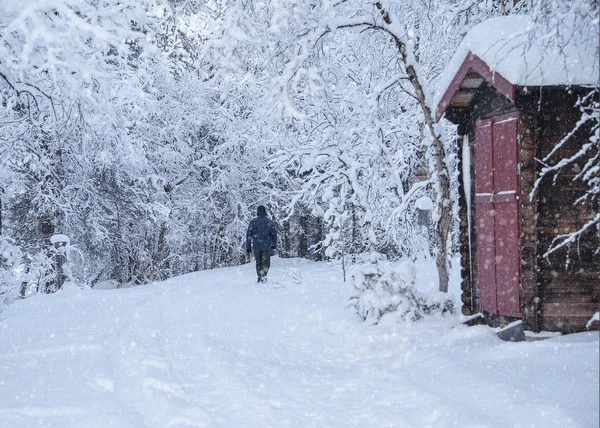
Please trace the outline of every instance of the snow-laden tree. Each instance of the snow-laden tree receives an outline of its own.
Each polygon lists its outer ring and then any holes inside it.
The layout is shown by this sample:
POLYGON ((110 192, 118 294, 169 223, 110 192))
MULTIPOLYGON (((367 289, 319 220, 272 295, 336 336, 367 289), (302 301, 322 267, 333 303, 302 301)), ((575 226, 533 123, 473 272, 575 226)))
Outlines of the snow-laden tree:
MULTIPOLYGON (((63 232, 81 252, 84 261, 74 265, 74 274, 92 283, 106 279, 136 283, 243 261, 243 233, 258 204, 266 205, 282 228, 288 254, 304 254, 318 241, 331 257, 377 250, 393 258, 426 250, 428 232, 419 225, 428 198, 434 199, 435 246, 442 290, 447 280, 448 235, 452 224, 453 176, 452 129, 432 124, 430 90, 464 32, 488 16, 534 10, 532 1, 461 1, 377 3, 352 0, 341 2, 218 2, 166 0, 120 1, 28 0, 25 5, 9 0, 0 9, 0 85, 1 103, 0 164, 3 179, 2 200, 7 218, 4 228, 24 250, 24 261, 46 250, 52 233, 63 232)), ((594 179, 592 166, 583 179, 594 179)))
POLYGON ((278 52, 282 47, 275 40, 266 23, 274 9, 268 4, 255 4, 251 2, 230 2, 219 29, 202 47, 198 69, 205 73, 201 76, 208 88, 213 108, 206 115, 219 140, 209 155, 200 163, 205 175, 205 188, 198 195, 205 210, 205 214, 213 228, 210 239, 214 252, 212 266, 221 265, 231 260, 240 260, 244 253, 243 243, 248 222, 255 214, 258 205, 266 205, 271 216, 277 218, 284 215, 283 208, 286 195, 281 192, 289 183, 269 165, 269 158, 286 137, 279 123, 273 119, 270 94, 272 77, 279 61, 278 52))
POLYGON ((431 109, 432 89, 443 66, 467 28, 486 16, 520 10, 507 2, 502 9, 482 2, 403 2, 399 4, 375 3, 356 0, 335 3, 317 2, 306 5, 285 4, 279 14, 274 14, 271 27, 289 36, 289 28, 296 28, 295 37, 289 40, 285 68, 275 82, 279 113, 296 132, 281 152, 282 163, 301 179, 300 199, 320 210, 331 230, 324 244, 331 247, 332 254, 341 252, 333 243, 344 245, 343 229, 353 231, 349 239, 357 252, 384 249, 393 254, 409 254, 418 249, 414 239, 414 202, 423 195, 434 195, 436 202, 433 218, 436 224, 435 247, 441 290, 447 290, 449 246, 448 237, 452 224, 451 165, 450 141, 444 138, 449 134, 435 124, 431 109))
MULTIPOLYGON (((70 232, 84 245, 88 240, 96 249, 106 236, 106 225, 100 220, 110 208, 105 203, 102 186, 111 194, 123 194, 123 187, 117 182, 134 183, 143 169, 143 139, 134 133, 136 121, 142 120, 151 97, 153 76, 169 66, 156 49, 153 33, 159 25, 160 2, 122 2, 62 1, 28 1, 24 8, 19 2, 5 2, 1 11, 0 80, 3 97, 2 110, 3 132, 1 137, 2 167, 12 172, 7 192, 12 198, 8 212, 12 214, 10 224, 21 242, 33 252, 49 244, 48 239, 55 232, 70 232), (105 188, 111 182, 116 185, 105 188)), ((129 205, 135 207, 143 198, 130 198, 129 205)))
POLYGON ((107 1, 29 1, 25 10, 10 2, 0 12, 3 44, 0 73, 3 95, 2 167, 10 178, 6 190, 10 230, 28 232, 17 234, 29 253, 36 254, 46 247, 53 232, 67 233, 84 254, 79 274, 92 284, 105 279, 138 283, 189 271, 239 262, 244 254, 242 246, 245 229, 258 204, 268 204, 275 213, 283 196, 274 191, 276 178, 267 171, 267 159, 275 140, 274 126, 264 121, 264 97, 268 90, 269 77, 262 64, 264 53, 259 44, 231 53, 230 46, 241 34, 231 20, 224 20, 224 3, 197 1, 107 1))
POLYGON ((219 132, 227 141, 244 140, 246 146, 261 145, 260 151, 271 154, 268 186, 277 185, 276 195, 289 195, 289 212, 308 209, 312 215, 323 220, 328 233, 320 243, 330 256, 368 251, 383 251, 391 256, 410 255, 428 246, 416 223, 416 201, 427 195, 435 196, 437 207, 433 215, 438 231, 434 234, 442 290, 447 283, 448 236, 452 222, 451 192, 453 157, 448 151, 452 133, 434 126, 430 108, 430 90, 461 36, 471 26, 489 15, 518 12, 530 6, 524 2, 439 2, 435 3, 407 2, 392 5, 354 0, 336 3, 320 2, 305 4, 289 1, 268 3, 228 2, 217 38, 209 40, 208 78, 219 85, 219 96, 231 119, 219 132), (267 120, 272 114, 282 121, 276 124, 267 120))
POLYGON ((289 170, 301 184, 298 194, 299 200, 311 207, 316 214, 323 217, 329 228, 329 233, 324 242, 330 256, 339 255, 344 250, 356 254, 364 251, 387 248, 391 254, 410 254, 414 248, 410 241, 398 239, 399 235, 410 236, 411 217, 408 222, 397 220, 406 214, 408 206, 398 207, 410 191, 414 202, 426 189, 426 183, 416 184, 416 175, 423 166, 423 150, 420 129, 403 88, 403 78, 397 71, 391 79, 378 61, 387 53, 368 48, 370 44, 386 46, 376 33, 369 36, 351 33, 342 36, 348 44, 340 46, 338 41, 324 39, 322 48, 314 59, 315 66, 309 66, 304 77, 296 76, 295 89, 305 92, 305 98, 296 100, 294 108, 302 108, 302 113, 298 114, 283 105, 284 120, 296 130, 292 137, 280 150, 277 157, 283 167, 289 170))

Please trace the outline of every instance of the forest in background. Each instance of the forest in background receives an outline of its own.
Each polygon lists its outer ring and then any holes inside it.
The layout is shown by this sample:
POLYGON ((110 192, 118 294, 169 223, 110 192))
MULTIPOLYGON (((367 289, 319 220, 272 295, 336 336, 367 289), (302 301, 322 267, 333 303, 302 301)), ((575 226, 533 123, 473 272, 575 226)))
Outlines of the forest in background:
MULTIPOLYGON (((92 287, 109 280, 117 286, 146 283, 194 271, 245 263, 244 241, 246 228, 258 205, 265 205, 279 228, 281 256, 352 260, 364 253, 378 252, 390 259, 451 253, 456 239, 457 164, 454 129, 447 121, 433 126, 427 110, 440 75, 467 30, 486 19, 507 14, 531 14, 540 26, 558 16, 599 15, 594 0, 571 1, 411 0, 399 2, 330 1, 172 0, 6 0, 0 8, 0 300, 58 290, 68 279, 92 287), (423 91, 415 91, 415 75, 423 91), (450 222, 440 231, 443 218, 450 222)), ((598 198, 597 173, 590 178, 590 197, 598 198)))

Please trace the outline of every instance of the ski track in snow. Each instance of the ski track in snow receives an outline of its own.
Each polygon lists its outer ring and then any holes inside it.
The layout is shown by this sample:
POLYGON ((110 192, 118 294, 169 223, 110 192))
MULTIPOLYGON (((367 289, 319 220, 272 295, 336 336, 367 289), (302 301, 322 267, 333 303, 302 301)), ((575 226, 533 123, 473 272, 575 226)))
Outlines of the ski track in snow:
POLYGON ((190 274, 148 286, 122 290, 63 291, 51 296, 37 296, 13 304, 0 322, 0 427, 56 426, 61 427, 483 427, 529 426, 598 427, 598 333, 587 333, 528 343, 502 343, 488 327, 463 327, 457 319, 438 318, 411 325, 371 326, 357 321, 346 303, 340 269, 328 264, 275 258, 268 284, 254 284, 253 265, 190 274))

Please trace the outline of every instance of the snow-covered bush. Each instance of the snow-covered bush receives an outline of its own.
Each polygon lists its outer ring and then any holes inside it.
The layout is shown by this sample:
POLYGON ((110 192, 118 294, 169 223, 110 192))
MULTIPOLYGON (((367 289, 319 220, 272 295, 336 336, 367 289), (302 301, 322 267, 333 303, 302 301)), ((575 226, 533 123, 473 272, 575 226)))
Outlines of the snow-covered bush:
POLYGON ((366 321, 377 324, 386 313, 393 313, 396 318, 403 321, 417 321, 427 315, 439 313, 453 313, 454 305, 448 294, 439 292, 425 293, 418 291, 415 283, 416 279, 416 270, 415 263, 408 259, 394 263, 385 260, 381 255, 374 254, 369 263, 352 266, 350 270, 351 306, 355 308, 357 315, 366 321))
POLYGON ((25 267, 24 271, 21 276, 21 297, 23 297, 40 292, 48 294, 56 292, 61 289, 67 284, 71 284, 76 282, 83 286, 82 281, 75 281, 70 264, 74 252, 80 253, 78 249, 71 244, 68 236, 61 234, 55 234, 50 237, 48 246, 43 248, 32 254, 25 254, 23 258, 25 267))
POLYGON ((21 297, 25 298, 26 297, 40 292, 50 292, 55 291, 53 286, 55 277, 53 268, 52 260, 46 250, 40 250, 36 253, 31 255, 27 253, 24 257, 26 267, 22 277, 22 281, 21 297))
POLYGON ((13 243, 12 239, 0 235, 0 304, 4 301, 10 301, 18 292, 19 283, 16 271, 21 262, 22 253, 20 249, 13 243))

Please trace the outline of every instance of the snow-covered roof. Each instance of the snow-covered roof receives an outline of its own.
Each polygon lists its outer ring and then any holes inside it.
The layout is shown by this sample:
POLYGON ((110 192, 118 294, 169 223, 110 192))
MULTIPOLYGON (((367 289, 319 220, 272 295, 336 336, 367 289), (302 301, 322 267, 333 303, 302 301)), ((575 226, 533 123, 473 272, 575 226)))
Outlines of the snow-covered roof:
POLYGON ((599 67, 598 46, 599 35, 598 22, 589 21, 589 25, 570 25, 568 18, 555 25, 551 31, 534 22, 530 16, 504 16, 487 20, 479 24, 468 32, 441 76, 433 100, 433 107, 437 107, 453 82, 463 63, 470 53, 484 61, 494 74, 499 74, 511 84, 519 86, 594 85, 599 82, 599 67))

